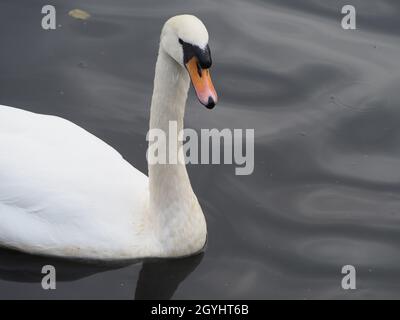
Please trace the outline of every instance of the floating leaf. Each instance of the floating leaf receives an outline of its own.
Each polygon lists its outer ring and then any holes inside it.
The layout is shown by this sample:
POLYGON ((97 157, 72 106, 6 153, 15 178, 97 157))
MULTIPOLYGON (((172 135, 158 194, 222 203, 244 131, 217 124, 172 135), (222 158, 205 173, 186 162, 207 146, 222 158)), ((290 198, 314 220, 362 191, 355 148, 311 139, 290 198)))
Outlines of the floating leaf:
POLYGON ((87 20, 89 17, 90 19, 90 14, 87 12, 83 10, 79 9, 74 9, 68 12, 69 16, 70 16, 76 19, 87 20))

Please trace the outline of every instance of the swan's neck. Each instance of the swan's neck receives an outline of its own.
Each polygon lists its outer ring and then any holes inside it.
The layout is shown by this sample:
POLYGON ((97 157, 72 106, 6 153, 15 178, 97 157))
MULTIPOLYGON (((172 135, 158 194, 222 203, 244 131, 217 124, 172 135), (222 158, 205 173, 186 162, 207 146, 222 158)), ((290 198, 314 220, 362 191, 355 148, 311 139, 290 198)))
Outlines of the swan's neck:
MULTIPOLYGON (((206 230, 204 217, 190 183, 185 165, 181 163, 168 163, 169 152, 182 152, 182 142, 178 140, 178 134, 183 128, 183 122, 185 107, 190 80, 186 70, 179 65, 160 48, 157 60, 154 83, 154 88, 151 106, 150 123, 150 130, 161 129, 165 134, 166 140, 167 164, 149 164, 150 217, 157 236, 162 246, 163 252, 167 255, 185 255, 201 249, 204 244, 206 236, 206 230), (171 137, 169 123, 175 121, 177 131, 171 137)), ((173 158, 179 159, 178 156, 173 158)))

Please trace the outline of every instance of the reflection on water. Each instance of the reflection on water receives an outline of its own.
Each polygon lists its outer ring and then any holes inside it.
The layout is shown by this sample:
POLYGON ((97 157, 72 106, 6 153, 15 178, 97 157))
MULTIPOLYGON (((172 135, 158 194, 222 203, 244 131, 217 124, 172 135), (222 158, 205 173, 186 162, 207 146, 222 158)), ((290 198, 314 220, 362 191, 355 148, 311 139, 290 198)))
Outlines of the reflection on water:
POLYGON ((203 258, 203 253, 197 255, 179 259, 164 259, 148 261, 145 261, 140 272, 136 288, 135 299, 149 300, 150 299, 168 299, 172 298, 175 291, 180 283, 196 268, 203 258))
MULTIPOLYGON (((91 298, 94 293, 88 296, 81 293, 80 284, 73 286, 74 290, 67 289, 65 284, 78 281, 87 282, 83 287, 92 288, 101 288, 102 292, 97 293, 99 298, 108 293, 108 287, 114 287, 118 280, 112 276, 108 277, 107 272, 115 270, 122 272, 136 266, 142 265, 137 279, 133 279, 118 284, 122 287, 127 286, 126 290, 131 294, 130 298, 139 299, 170 299, 182 281, 193 271, 203 258, 203 252, 194 256, 178 259, 148 259, 142 262, 138 261, 115 262, 83 261, 76 261, 46 257, 32 256, 9 250, 3 249, 0 252, 0 279, 16 283, 15 288, 19 287, 19 283, 28 284, 30 295, 25 292, 7 292, 6 286, 0 291, 0 298, 28 297, 33 298, 70 298, 74 299, 85 298, 91 298), (46 291, 41 288, 42 277, 46 276, 41 272, 43 265, 55 266, 57 283, 55 291, 46 291)), ((123 298, 119 295, 109 298, 123 298)))
POLYGON ((131 164, 146 173, 145 151, 152 82, 160 29, 167 17, 188 11, 199 16, 208 27, 214 63, 212 73, 221 102, 212 112, 200 107, 191 91, 186 112, 186 126, 193 128, 255 128, 255 173, 250 176, 235 176, 233 166, 215 165, 189 166, 193 186, 206 213, 209 231, 208 247, 203 255, 180 260, 154 261, 108 266, 40 258, 0 250, 0 298, 8 298, 226 298, 378 298, 399 297, 400 284, 395 281, 400 275, 400 189, 399 162, 400 148, 399 69, 400 3, 395 0, 352 0, 358 14, 356 31, 342 31, 340 9, 348 1, 286 0, 248 0, 168 1, 155 0, 147 1, 53 1, 58 11, 57 31, 44 31, 40 28, 40 1, 17 0, 0 3, 1 21, 0 35, 6 45, 0 52, 0 103, 43 113, 59 115, 75 122, 114 146, 131 164), (42 264, 57 265, 60 283, 54 292, 44 292, 40 286, 42 264), (341 269, 346 263, 357 267, 357 290, 350 292, 340 289, 341 269), (92 16, 86 21, 70 18, 67 13, 76 7, 86 11, 92 16))

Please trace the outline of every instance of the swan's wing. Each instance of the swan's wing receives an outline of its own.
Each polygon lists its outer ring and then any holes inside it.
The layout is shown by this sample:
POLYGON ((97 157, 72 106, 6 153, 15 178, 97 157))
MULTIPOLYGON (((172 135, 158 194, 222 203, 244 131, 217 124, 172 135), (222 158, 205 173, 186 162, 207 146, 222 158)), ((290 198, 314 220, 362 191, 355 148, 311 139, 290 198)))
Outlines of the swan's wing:
POLYGON ((80 245, 84 244, 89 247, 114 250, 112 247, 125 245, 130 242, 133 234, 140 231, 140 221, 148 195, 147 186, 147 177, 127 163, 116 150, 83 129, 64 119, 52 116, 41 115, 5 106, 0 107, 0 244, 33 252, 43 250, 53 254, 57 247, 66 250, 78 250, 80 245))

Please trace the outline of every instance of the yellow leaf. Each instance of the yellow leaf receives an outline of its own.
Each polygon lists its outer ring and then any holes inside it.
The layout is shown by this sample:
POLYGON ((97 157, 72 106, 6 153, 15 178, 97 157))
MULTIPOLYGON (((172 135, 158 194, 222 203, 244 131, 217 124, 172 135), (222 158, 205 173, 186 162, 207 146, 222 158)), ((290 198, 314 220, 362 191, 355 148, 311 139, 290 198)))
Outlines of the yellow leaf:
POLYGON ((79 9, 74 9, 68 12, 69 16, 70 16, 76 19, 86 20, 86 19, 90 18, 90 14, 87 12, 83 10, 79 9))

